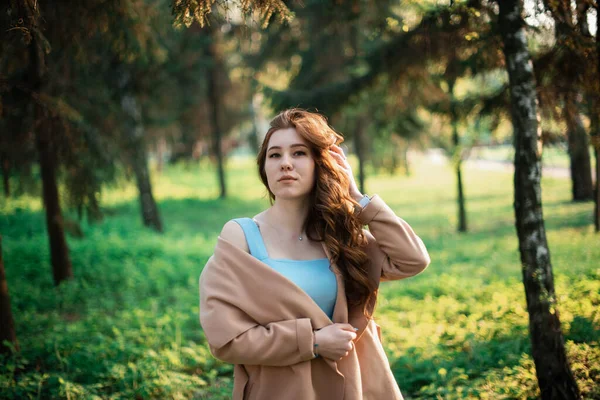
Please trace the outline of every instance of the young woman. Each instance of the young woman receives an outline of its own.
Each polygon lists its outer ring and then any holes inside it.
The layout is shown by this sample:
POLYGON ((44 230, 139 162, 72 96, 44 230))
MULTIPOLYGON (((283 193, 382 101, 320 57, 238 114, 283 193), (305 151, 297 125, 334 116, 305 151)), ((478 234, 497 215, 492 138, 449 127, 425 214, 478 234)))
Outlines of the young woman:
POLYGON ((398 217, 378 196, 368 197, 359 192, 345 155, 338 145, 344 139, 332 129, 321 115, 298 109, 290 109, 279 114, 272 120, 257 158, 260 176, 269 193, 272 206, 253 218, 239 218, 226 223, 218 239, 214 255, 209 260, 200 276, 200 320, 212 353, 215 357, 234 365, 234 399, 318 400, 403 399, 382 346, 379 327, 372 318, 380 281, 406 278, 421 272, 430 262, 425 246, 407 223, 398 217))

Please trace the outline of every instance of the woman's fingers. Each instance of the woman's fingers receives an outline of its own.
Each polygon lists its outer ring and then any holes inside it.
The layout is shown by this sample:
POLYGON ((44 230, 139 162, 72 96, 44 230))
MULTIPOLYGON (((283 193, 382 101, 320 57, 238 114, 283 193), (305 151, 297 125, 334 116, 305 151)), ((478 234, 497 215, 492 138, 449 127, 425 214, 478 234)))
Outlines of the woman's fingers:
POLYGON ((330 154, 339 162, 341 162, 345 161, 345 158, 343 156, 336 152, 332 150, 329 150, 330 154))
POLYGON ((355 339, 357 335, 356 334, 357 329, 352 326, 353 325, 347 324, 343 324, 339 323, 337 324, 336 324, 338 328, 342 330, 344 334, 344 337, 351 341, 355 339))
POLYGON ((336 325, 340 328, 344 330, 352 332, 356 332, 358 330, 350 324, 344 323, 337 323, 336 325))
POLYGON ((344 159, 346 159, 346 157, 344 153, 342 148, 340 146, 334 145, 330 147, 344 159))
POLYGON ((329 148, 330 155, 331 153, 332 155, 332 156, 338 160, 342 161, 346 161, 346 156, 343 151, 339 146, 334 145, 329 148))

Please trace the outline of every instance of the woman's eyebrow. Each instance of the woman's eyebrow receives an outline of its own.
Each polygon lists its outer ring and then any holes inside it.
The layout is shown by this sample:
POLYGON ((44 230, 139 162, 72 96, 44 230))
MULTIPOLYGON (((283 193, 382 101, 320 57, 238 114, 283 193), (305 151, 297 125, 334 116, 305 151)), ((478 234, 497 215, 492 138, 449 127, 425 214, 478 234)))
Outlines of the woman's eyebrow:
MULTIPOLYGON (((308 148, 307 146, 303 144, 298 143, 297 144, 293 144, 289 147, 291 148, 296 147, 304 147, 308 148)), ((269 148, 268 151, 275 149, 281 149, 281 146, 273 146, 269 148)))

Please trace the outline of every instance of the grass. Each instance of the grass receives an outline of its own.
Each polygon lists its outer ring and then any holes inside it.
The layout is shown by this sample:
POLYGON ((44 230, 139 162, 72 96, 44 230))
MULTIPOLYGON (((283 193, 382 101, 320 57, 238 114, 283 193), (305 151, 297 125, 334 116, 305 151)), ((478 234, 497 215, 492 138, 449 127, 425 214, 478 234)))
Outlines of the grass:
MULTIPOLYGON (((38 198, 0 199, 0 222, 5 264, 21 352, 2 360, 0 367, 0 398, 130 399, 134 398, 227 399, 232 389, 232 367, 211 358, 198 322, 198 276, 214 247, 221 226, 230 218, 253 215, 269 205, 250 160, 232 159, 228 166, 229 198, 219 202, 215 171, 207 164, 187 168, 175 165, 154 176, 154 188, 167 232, 161 236, 142 227, 134 185, 121 184, 109 189, 103 196, 104 222, 93 225, 83 224, 85 239, 68 238, 76 279, 55 289, 52 283, 44 218, 38 198)), ((511 174, 466 169, 464 173, 467 203, 469 234, 456 234, 455 180, 449 168, 418 160, 410 177, 382 175, 369 177, 367 191, 379 195, 422 236, 430 252, 433 263, 421 275, 407 280, 383 283, 376 317, 383 330, 384 344, 395 376, 406 399, 525 399, 537 397, 535 370, 530 353, 526 310, 516 236, 513 222, 511 174)), ((599 236, 593 233, 591 203, 570 203, 569 181, 543 178, 544 209, 562 325, 570 361, 585 399, 600 399, 600 255, 599 236)))
MULTIPOLYGON (((511 145, 499 145, 495 146, 484 146, 476 148, 472 151, 472 156, 473 158, 477 157, 486 160, 512 163, 514 159, 514 147, 511 145)), ((569 168, 570 163, 566 144, 545 145, 542 152, 542 165, 545 167, 569 168)), ((589 151, 590 155, 590 160, 594 161, 593 149, 590 145, 589 151)))

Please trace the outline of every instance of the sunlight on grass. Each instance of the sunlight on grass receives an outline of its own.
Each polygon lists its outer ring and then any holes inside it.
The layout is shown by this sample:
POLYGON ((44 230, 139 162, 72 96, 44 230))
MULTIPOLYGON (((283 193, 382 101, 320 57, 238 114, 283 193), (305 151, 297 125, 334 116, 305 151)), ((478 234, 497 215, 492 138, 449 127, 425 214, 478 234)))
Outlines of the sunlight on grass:
MULTIPOLYGON (((226 399, 231 395, 232 367, 211 357, 198 322, 198 277, 215 244, 223 224, 231 218, 254 215, 269 205, 265 190, 258 178, 254 159, 234 158, 227 164, 228 198, 220 201, 215 169, 206 162, 193 166, 174 165, 153 174, 153 185, 166 231, 162 236, 142 227, 136 189, 133 183, 118 183, 101 195, 106 218, 99 224, 82 223, 85 239, 68 238, 76 279, 55 290, 52 283, 45 223, 38 197, 1 198, 0 227, 10 292, 22 352, 3 361, 0 373, 0 398, 129 398, 226 399)), ((382 327, 385 348, 393 370, 406 399, 465 399, 536 398, 538 394, 528 335, 528 323, 514 221, 511 174, 465 169, 464 174, 469 233, 457 234, 456 181, 451 168, 416 157, 409 177, 380 174, 367 179, 367 193, 377 193, 424 238, 433 263, 419 277, 382 284, 376 320, 382 327)), ((591 203, 571 203, 568 180, 543 178, 543 201, 560 314, 571 363, 584 396, 600 397, 600 276, 598 235, 593 233, 591 203)), ((69 218, 77 219, 73 210, 64 211, 69 218)))

